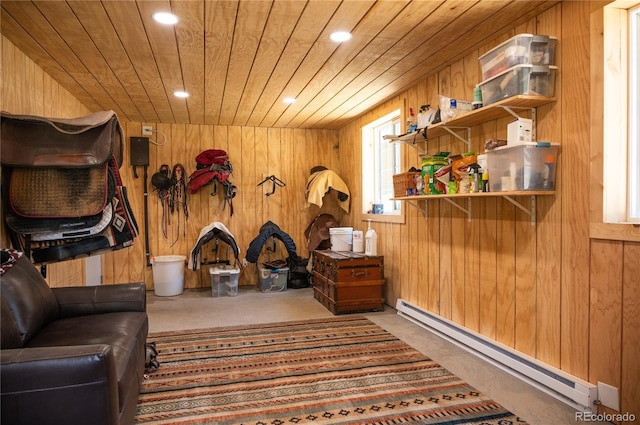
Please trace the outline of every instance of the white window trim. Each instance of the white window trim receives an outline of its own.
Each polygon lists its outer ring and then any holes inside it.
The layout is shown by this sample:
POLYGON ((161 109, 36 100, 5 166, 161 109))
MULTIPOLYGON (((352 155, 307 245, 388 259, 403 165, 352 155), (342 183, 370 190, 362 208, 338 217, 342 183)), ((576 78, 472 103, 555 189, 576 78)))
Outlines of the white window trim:
POLYGON ((629 130, 628 137, 630 141, 634 140, 637 142, 628 144, 628 157, 629 161, 628 166, 630 171, 628 193, 627 213, 628 211, 627 221, 640 224, 640 108, 640 3, 629 11, 629 30, 631 34, 635 34, 635 37, 630 37, 629 54, 629 92, 633 101, 630 103, 628 116, 629 118, 629 130))
MULTIPOLYGON (((398 212, 393 214, 384 213, 380 214, 370 214, 366 212, 367 208, 366 203, 365 190, 364 186, 366 181, 365 173, 368 173, 366 166, 367 161, 363 159, 362 168, 362 194, 363 192, 362 204, 360 207, 360 217, 361 221, 365 222, 369 220, 373 222, 401 223, 405 223, 405 209, 403 204, 401 202, 398 212)), ((362 127, 362 141, 364 145, 365 138, 370 137, 371 131, 374 127, 378 126, 396 116, 401 116, 401 112, 399 108, 369 123, 362 127)))
POLYGON ((628 6, 629 1, 622 4, 615 2, 604 8, 605 23, 606 27, 604 33, 604 100, 603 169, 603 222, 623 224, 627 223, 640 224, 640 220, 630 218, 631 190, 637 189, 637 182, 633 182, 634 178, 632 171, 639 173, 637 169, 630 168, 631 161, 637 161, 637 151, 632 151, 630 143, 634 126, 638 128, 638 123, 632 123, 628 117, 632 117, 629 103, 620 100, 620 93, 626 93, 631 94, 630 79, 628 35, 629 31, 628 11, 620 6, 628 6))
MULTIPOLYGON (((619 27, 623 22, 626 27, 628 23, 626 10, 638 6, 638 0, 618 0, 601 8, 603 22, 596 20, 592 22, 591 32, 603 34, 601 38, 596 37, 592 38, 592 51, 599 62, 592 64, 591 84, 595 91, 591 101, 599 103, 593 105, 591 112, 592 126, 596 129, 601 129, 592 134, 592 147, 599 155, 593 158, 596 169, 592 171, 597 179, 593 181, 591 189, 593 195, 592 204, 592 219, 590 225, 590 237, 596 239, 640 242, 640 224, 626 222, 626 208, 618 217, 619 221, 614 221, 605 215, 606 206, 605 201, 605 183, 608 179, 605 173, 605 160, 606 150, 612 146, 616 148, 615 141, 606 141, 605 134, 610 126, 606 120, 606 115, 610 106, 604 102, 606 93, 611 93, 610 89, 605 91, 605 79, 613 64, 615 69, 621 67, 610 62, 618 55, 612 54, 620 49, 620 34, 619 27), (606 33, 613 28, 618 37, 611 48, 611 32, 606 33)), ((625 175, 620 174, 619 166, 613 180, 617 181, 628 178, 626 171, 628 163, 625 163, 625 175)), ((622 191, 621 195, 626 199, 627 191, 622 191)), ((628 144, 624 144, 625 157, 628 144)), ((621 100, 617 99, 615 104, 619 104, 621 100)), ((623 134, 625 141, 628 134, 623 134)), ((627 35, 625 30, 625 44, 627 35)), ((612 167, 611 162, 608 167, 612 167)))

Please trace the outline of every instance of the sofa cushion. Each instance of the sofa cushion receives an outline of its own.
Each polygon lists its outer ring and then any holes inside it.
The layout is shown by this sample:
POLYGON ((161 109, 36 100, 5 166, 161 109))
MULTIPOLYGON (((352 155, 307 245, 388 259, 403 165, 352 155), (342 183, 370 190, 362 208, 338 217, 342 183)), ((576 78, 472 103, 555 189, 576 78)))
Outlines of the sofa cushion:
POLYGON ((0 308, 1 312, 0 321, 1 326, 0 335, 0 349, 6 349, 18 348, 22 347, 22 341, 15 321, 11 313, 0 292, 0 308))
MULTIPOLYGON (((10 326, 14 324, 19 336, 20 346, 24 346, 41 328, 57 318, 59 311, 58 304, 54 295, 42 276, 31 263, 25 255, 20 255, 16 260, 14 255, 9 261, 13 261, 12 267, 6 267, 0 282, 0 291, 2 295, 2 319, 9 316, 13 317, 13 324, 9 321, 10 326)), ((2 320, 2 333, 5 331, 5 320, 2 320)), ((5 255, 8 252, 17 253, 13 250, 3 250, 5 255)), ((8 326, 7 330, 11 331, 8 326)))
POLYGON ((111 346, 114 354, 119 396, 119 410, 123 408, 128 398, 133 394, 137 398, 144 371, 145 349, 145 343, 148 330, 148 320, 145 312, 116 312, 74 317, 57 320, 42 328, 39 333, 28 342, 27 347, 72 346, 78 346, 92 344, 103 344, 111 346))

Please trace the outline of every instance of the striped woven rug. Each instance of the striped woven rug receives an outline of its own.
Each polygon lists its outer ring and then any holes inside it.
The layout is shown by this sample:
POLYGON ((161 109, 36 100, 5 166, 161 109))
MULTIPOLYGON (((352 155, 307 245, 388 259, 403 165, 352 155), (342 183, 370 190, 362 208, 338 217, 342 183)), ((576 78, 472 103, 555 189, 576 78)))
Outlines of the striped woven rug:
POLYGON ((328 319, 150 334, 149 341, 156 341, 161 367, 144 381, 135 424, 244 424, 248 425, 327 424, 371 425, 380 424, 525 424, 520 419, 434 362, 362 316, 343 316, 328 319))

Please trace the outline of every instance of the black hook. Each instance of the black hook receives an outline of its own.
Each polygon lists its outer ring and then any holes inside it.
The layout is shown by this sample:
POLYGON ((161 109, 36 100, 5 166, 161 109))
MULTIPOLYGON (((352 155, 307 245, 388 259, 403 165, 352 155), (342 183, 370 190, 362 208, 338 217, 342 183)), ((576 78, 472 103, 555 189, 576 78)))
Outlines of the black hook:
POLYGON ((271 180, 273 184, 271 192, 267 193, 266 196, 270 196, 274 194, 277 186, 283 187, 287 185, 281 180, 279 179, 274 175, 272 175, 267 177, 256 186, 260 186, 270 180, 271 180))

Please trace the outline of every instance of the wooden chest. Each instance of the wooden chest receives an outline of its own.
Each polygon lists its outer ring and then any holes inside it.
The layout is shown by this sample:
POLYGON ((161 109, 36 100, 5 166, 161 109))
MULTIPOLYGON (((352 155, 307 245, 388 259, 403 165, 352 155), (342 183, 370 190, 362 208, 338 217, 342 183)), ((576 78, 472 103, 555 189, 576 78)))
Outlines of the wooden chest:
POLYGON ((313 255, 313 277, 314 297, 333 313, 337 314, 383 310, 384 299, 383 294, 384 277, 383 256, 366 256, 361 253, 327 251, 315 251, 313 255))

